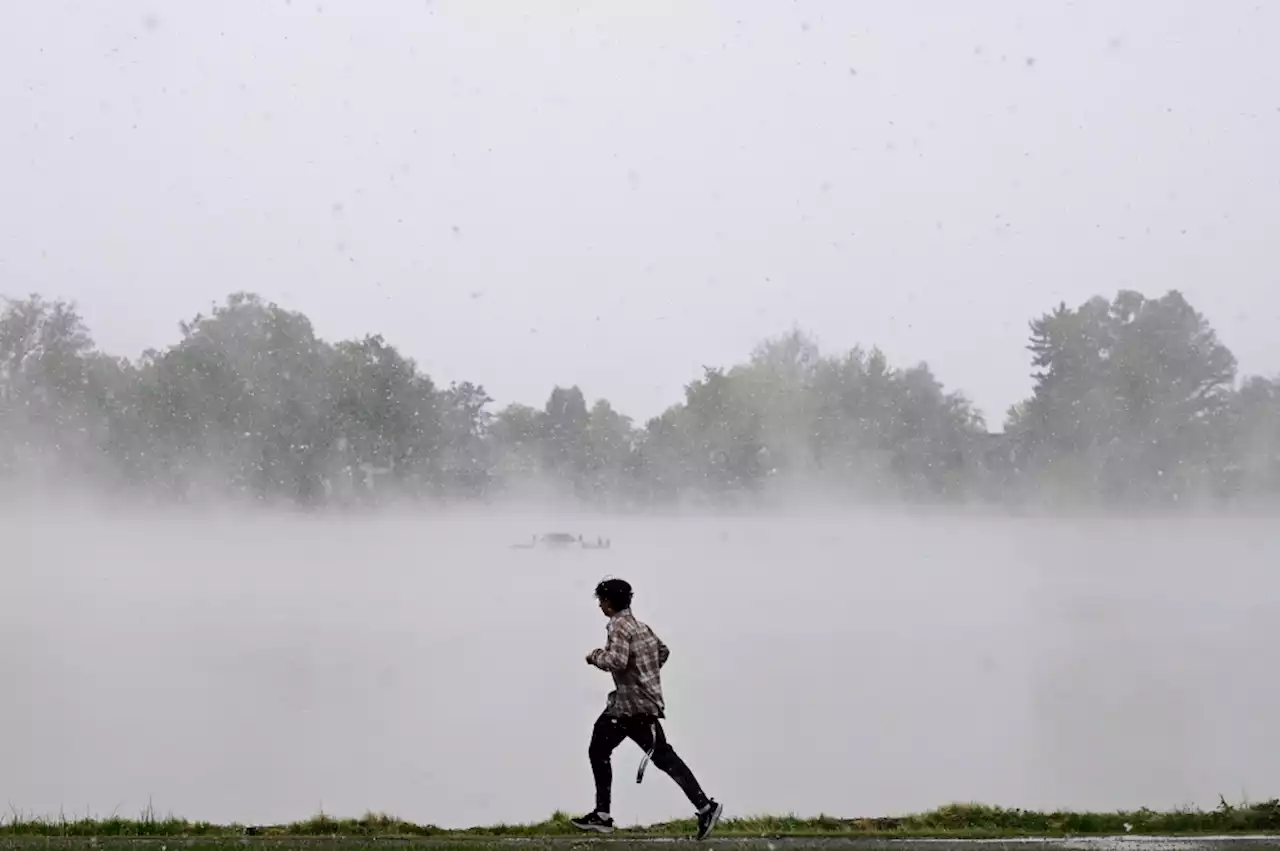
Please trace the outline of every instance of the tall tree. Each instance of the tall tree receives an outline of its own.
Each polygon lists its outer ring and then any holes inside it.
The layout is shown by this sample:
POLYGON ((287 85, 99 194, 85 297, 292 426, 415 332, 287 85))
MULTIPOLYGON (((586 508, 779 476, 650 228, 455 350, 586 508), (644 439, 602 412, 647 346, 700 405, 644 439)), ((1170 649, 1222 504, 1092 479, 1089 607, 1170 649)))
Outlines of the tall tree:
POLYGON ((588 431, 590 416, 584 396, 577 386, 566 388, 557 386, 552 391, 546 403, 541 421, 543 429, 542 444, 544 455, 544 469, 576 488, 581 485, 589 466, 590 442, 588 431))
POLYGON ((335 361, 330 373, 330 394, 338 438, 335 445, 351 485, 370 493, 379 484, 378 477, 386 475, 403 489, 414 491, 428 484, 436 471, 438 452, 442 438, 439 399, 430 378, 418 372, 413 361, 402 356, 379 335, 370 335, 359 341, 338 343, 335 361))
POLYGON ((1112 302, 1096 297, 1073 311, 1064 305, 1032 322, 1030 348, 1036 368, 1034 395, 1007 426, 1033 452, 1039 468, 1048 469, 1065 460, 1074 471, 1068 475, 1074 485, 1113 497, 1175 495, 1205 476, 1214 419, 1228 401, 1236 367, 1235 357, 1218 339, 1206 320, 1175 290, 1158 299, 1148 299, 1136 292, 1122 290, 1112 302))
POLYGON ((526 479, 534 477, 540 472, 543 455, 541 441, 544 431, 543 412, 526 405, 515 403, 502 409, 495 417, 489 431, 494 470, 499 476, 509 479, 526 479))
POLYGON ((594 402, 589 414, 586 430, 587 449, 585 489, 599 501, 608 501, 613 497, 629 493, 635 471, 633 456, 636 438, 630 418, 618 413, 606 399, 594 402))
POLYGON ((179 325, 183 338, 166 352, 145 352, 139 374, 143 385, 136 401, 147 410, 146 416, 159 458, 181 493, 196 485, 217 490, 225 488, 258 497, 311 500, 319 498, 329 434, 326 428, 329 348, 316 337, 307 317, 262 300, 252 293, 231 294, 224 303, 179 325))
POLYGON ((440 396, 441 421, 443 434, 441 461, 442 481, 470 495, 480 495, 488 491, 492 464, 490 444, 487 440, 493 417, 486 407, 493 402, 482 386, 465 381, 461 383, 452 383, 440 396))
POLYGON ((1230 436, 1226 452, 1230 456, 1223 465, 1225 469, 1220 484, 1227 492, 1245 491, 1280 494, 1280 379, 1270 379, 1254 376, 1244 381, 1238 392, 1232 397, 1230 409, 1226 414, 1230 436))
POLYGON ((85 472, 96 469, 109 428, 107 392, 112 381, 111 359, 98 355, 89 332, 73 303, 60 300, 50 301, 34 294, 22 299, 5 299, 0 316, 0 415, 9 439, 5 452, 6 464, 37 463, 47 470, 58 469, 85 472))

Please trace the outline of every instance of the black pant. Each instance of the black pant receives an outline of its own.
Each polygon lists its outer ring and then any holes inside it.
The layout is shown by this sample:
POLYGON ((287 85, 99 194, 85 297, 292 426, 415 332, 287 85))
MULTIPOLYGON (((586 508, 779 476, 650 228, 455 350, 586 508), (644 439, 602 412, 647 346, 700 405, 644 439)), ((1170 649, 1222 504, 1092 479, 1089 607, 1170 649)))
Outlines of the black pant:
POLYGON ((676 782, 696 809, 701 810, 709 801, 688 767, 668 743, 660 721, 652 716, 633 716, 613 717, 603 713, 595 723, 589 748, 589 756, 596 787, 596 811, 610 813, 612 779, 611 754, 624 739, 630 738, 646 752, 653 748, 652 763, 676 782))

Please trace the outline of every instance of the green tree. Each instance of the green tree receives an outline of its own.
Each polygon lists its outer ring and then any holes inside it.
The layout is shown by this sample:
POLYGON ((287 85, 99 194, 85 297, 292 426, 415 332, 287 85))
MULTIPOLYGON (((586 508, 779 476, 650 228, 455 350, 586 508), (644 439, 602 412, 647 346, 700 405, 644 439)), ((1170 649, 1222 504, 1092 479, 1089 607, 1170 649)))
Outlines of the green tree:
POLYGON ((329 374, 329 394, 336 434, 335 449, 344 478, 342 484, 358 493, 371 493, 381 484, 377 477, 386 475, 405 492, 417 492, 430 483, 438 469, 437 456, 443 437, 438 395, 430 378, 418 372, 413 361, 404 357, 379 335, 370 335, 359 341, 340 342, 335 348, 335 356, 329 374))
POLYGON ((741 433, 750 435, 756 452, 753 475, 761 477, 791 473, 809 476, 816 471, 813 438, 818 412, 818 396, 815 391, 822 360, 817 343, 800 331, 794 330, 764 341, 755 347, 747 363, 732 369, 728 375, 742 404, 738 414, 742 421, 741 433))
POLYGON ((43 427, 61 428, 76 419, 87 380, 87 359, 94 350, 92 338, 73 305, 63 301, 50 302, 34 294, 22 300, 5 299, 0 318, 0 376, 4 383, 6 398, 15 410, 20 409, 35 423, 43 427))
POLYGON ((617 412, 607 400, 600 399, 594 403, 589 413, 586 429, 587 451, 585 488, 597 501, 608 502, 611 498, 631 494, 636 469, 633 459, 636 438, 631 419, 617 412))
POLYGON ((1175 291, 1155 300, 1124 290, 1113 299, 1094 298, 1072 310, 1063 305, 1032 321, 1030 347, 1036 371, 1033 395, 1009 410, 1003 435, 987 435, 982 418, 961 394, 946 391, 926 364, 896 369, 877 348, 826 356, 798 329, 761 342, 744 362, 728 368, 704 368, 678 402, 640 428, 603 398, 590 405, 578 387, 554 387, 542 411, 514 403, 491 415, 484 386, 463 380, 442 390, 380 335, 330 344, 318 338, 306 317, 241 291, 180 326, 180 340, 133 363, 98 352, 74 305, 37 296, 5 301, 0 314, 0 467, 87 476, 179 496, 201 490, 304 503, 374 500, 386 492, 478 498, 545 479, 600 506, 683 499, 750 501, 791 477, 870 494, 929 499, 975 495, 1007 500, 1058 491, 1080 499, 1162 500, 1201 494, 1273 494, 1280 489, 1280 382, 1254 376, 1235 389, 1235 360, 1204 319, 1175 291))
POLYGON ((482 386, 465 381, 461 383, 452 383, 440 396, 441 423, 443 434, 441 465, 443 474, 442 481, 446 487, 456 489, 472 496, 482 495, 488 491, 492 469, 491 446, 487 440, 493 417, 486 407, 493 402, 482 386))
POLYGON ((530 406, 514 403, 498 412, 489 430, 493 468, 497 476, 505 480, 532 478, 540 472, 542 455, 541 440, 544 429, 542 422, 544 414, 530 406))
POLYGON ((163 352, 145 352, 138 373, 141 386, 134 397, 148 428, 155 463, 145 473, 168 476, 180 493, 196 486, 217 492, 225 489, 257 497, 312 501, 321 497, 324 461, 331 435, 327 427, 329 347, 317 339, 307 317, 265 302, 252 293, 234 293, 221 305, 180 324, 181 341, 163 352))
POLYGON ((566 388, 557 386, 552 391, 546 403, 541 421, 542 427, 541 443, 544 455, 543 469, 575 488, 582 484, 590 464, 590 441, 588 431, 590 416, 584 396, 577 386, 566 388))
POLYGON ((47 472, 59 469, 69 473, 100 473, 103 446, 110 433, 111 393, 116 384, 115 361, 97 353, 91 336, 74 304, 61 300, 49 301, 34 293, 24 299, 5 299, 0 316, 0 415, 7 436, 4 465, 37 464, 47 472))
POLYGON ((1075 310, 1063 306, 1031 322, 1033 363, 1036 367, 1034 394, 1006 426, 1030 452, 1037 472, 1063 478, 1070 487, 1114 498, 1174 497, 1208 479, 1217 418, 1228 402, 1236 368, 1234 356, 1218 339, 1206 320, 1175 290, 1158 299, 1147 299, 1137 292, 1121 291, 1111 303, 1097 296, 1075 310))
POLYGON ((946 392, 925 363, 905 370, 893 370, 882 352, 874 348, 869 354, 856 347, 842 357, 825 359, 818 365, 814 380, 815 412, 811 443, 818 467, 833 481, 844 482, 867 494, 897 493, 914 497, 963 495, 980 468, 978 442, 985 430, 981 417, 961 394, 946 392))
POLYGON ((1247 492, 1273 494, 1280 493, 1280 380, 1253 376, 1245 380, 1239 390, 1233 397, 1226 417, 1230 431, 1230 441, 1226 451, 1229 457, 1223 466, 1220 488, 1229 493, 1247 492))

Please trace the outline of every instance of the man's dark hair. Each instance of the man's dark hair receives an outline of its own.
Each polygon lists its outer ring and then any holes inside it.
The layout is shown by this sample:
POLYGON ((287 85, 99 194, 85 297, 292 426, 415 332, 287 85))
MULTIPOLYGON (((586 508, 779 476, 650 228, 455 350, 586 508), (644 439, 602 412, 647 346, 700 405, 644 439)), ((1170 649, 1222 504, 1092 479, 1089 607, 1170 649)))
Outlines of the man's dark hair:
POLYGON ((601 581, 595 588, 595 598, 605 601, 616 613, 630 608, 633 595, 632 589, 629 583, 621 579, 612 578, 601 581))

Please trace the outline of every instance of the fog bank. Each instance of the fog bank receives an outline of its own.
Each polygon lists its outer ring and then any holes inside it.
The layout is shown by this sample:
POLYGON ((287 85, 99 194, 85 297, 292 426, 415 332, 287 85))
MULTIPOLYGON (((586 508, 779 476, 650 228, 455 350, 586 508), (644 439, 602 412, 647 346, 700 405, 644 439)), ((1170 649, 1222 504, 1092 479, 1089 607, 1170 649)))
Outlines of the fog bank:
MULTIPOLYGON (((635 609, 673 648, 665 677, 671 741, 730 813, 885 814, 967 799, 1023 807, 1162 808, 1277 794, 1280 696, 1273 674, 1280 662, 1280 542, 1269 519, 1048 519, 857 512, 717 518, 543 517, 511 513, 389 514, 353 517, 11 507, 0 524, 5 551, 0 609, 0 790, 20 812, 133 816, 146 805, 191 818, 254 823, 375 810, 445 826, 541 819, 557 808, 583 810, 593 798, 585 747, 610 683, 582 660, 605 632, 590 589, 605 574, 626 577, 637 589, 635 609), (560 530, 613 540, 608 551, 509 549, 535 533, 560 530)), ((638 789, 629 776, 640 754, 628 744, 616 752, 615 816, 626 823, 680 816, 688 809, 675 785, 656 772, 638 789)))

